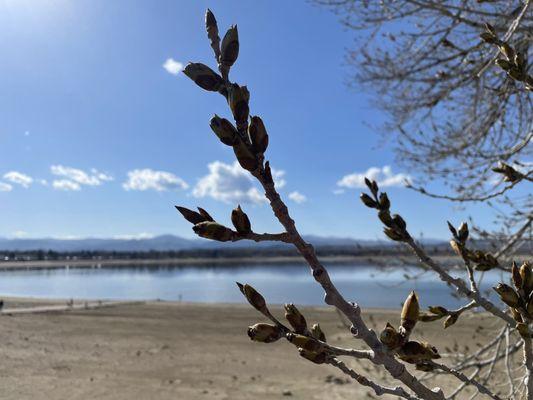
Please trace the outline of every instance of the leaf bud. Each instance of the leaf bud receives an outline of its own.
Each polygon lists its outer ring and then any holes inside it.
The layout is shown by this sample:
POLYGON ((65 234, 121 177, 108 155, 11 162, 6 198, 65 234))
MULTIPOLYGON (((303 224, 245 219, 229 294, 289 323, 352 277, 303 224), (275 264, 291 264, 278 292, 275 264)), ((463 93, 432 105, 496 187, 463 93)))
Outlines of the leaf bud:
POLYGON ((323 342, 326 342, 326 338, 325 334, 318 323, 317 323, 313 325, 311 329, 311 334, 314 338, 323 342))
POLYGON ((386 327, 381 331, 380 336, 380 340, 388 349, 393 350, 400 346, 402 340, 401 336, 393 326, 389 323, 387 323, 386 327))
POLYGON ((467 241, 469 234, 469 230, 468 226, 466 222, 462 222, 458 230, 458 238, 463 244, 467 241))
POLYGON ((389 199, 386 193, 385 194, 384 192, 380 194, 379 199, 379 203, 380 209, 384 210, 388 210, 389 209, 391 204, 389 199))
POLYGON ((438 351, 435 347, 427 343, 423 342, 412 341, 408 341, 402 346, 398 352, 399 358, 406 362, 410 363, 415 364, 421 361, 427 361, 440 358, 438 351))
POLYGON ((289 333, 286 338, 294 345, 308 351, 313 352, 319 352, 324 350, 323 345, 314 338, 298 334, 289 333))
POLYGON ((228 102, 232 112, 235 120, 237 124, 237 129, 239 130, 247 125, 248 118, 249 114, 249 94, 248 89, 244 86, 240 86, 235 83, 231 85, 228 96, 228 102))
POLYGON ((187 221, 193 224, 197 224, 206 221, 206 218, 199 213, 195 211, 179 206, 175 206, 175 207, 182 215, 187 221))
POLYGON ((239 204, 239 206, 232 211, 231 216, 231 220, 238 233, 245 235, 251 233, 251 224, 248 216, 244 213, 239 204))
POLYGON ((221 47, 221 56, 220 63, 227 67, 231 67, 238 58, 239 48, 238 30, 236 25, 232 25, 228 30, 222 40, 221 47))
POLYGON ((455 324, 457 321, 459 317, 459 314, 456 313, 449 315, 445 320, 443 324, 443 325, 445 329, 455 324))
POLYGON ((208 212, 204 209, 200 207, 197 207, 197 208, 199 212, 205 220, 206 221, 210 221, 214 222, 214 220, 208 212))
POLYGON ((268 146, 269 138, 265 127, 263 122, 261 118, 257 116, 252 116, 249 123, 248 131, 252 145, 252 150, 257 154, 263 154, 266 150, 268 146))
POLYGON ((244 141, 239 140, 237 144, 233 146, 234 153, 238 161, 242 168, 247 170, 251 172, 255 171, 259 165, 259 163, 255 155, 251 151, 244 141))
POLYGON ((307 329, 307 324, 304 316, 300 312, 294 304, 290 303, 284 305, 285 313, 285 317, 290 324, 293 328, 296 333, 301 334, 306 333, 307 329))
POLYGON ((415 326, 419 316, 419 302, 416 294, 413 290, 409 295, 404 303, 401 313, 401 321, 400 326, 409 334, 415 326))
POLYGON ((302 357, 316 364, 322 364, 326 362, 327 356, 325 352, 320 352, 318 353, 309 351, 302 348, 299 348, 298 350, 301 357, 302 357))
POLYGON ((216 113, 210 120, 210 126, 213 131, 223 144, 230 146, 232 146, 236 144, 239 138, 238 133, 236 129, 231 122, 224 118, 220 118, 216 113))
POLYGON ((230 241, 234 238, 234 232, 230 229, 218 223, 209 221, 204 221, 206 222, 201 222, 193 226, 193 230, 198 236, 209 239, 223 242, 230 241))
POLYGON ((258 323, 248 328, 247 333, 251 340, 264 343, 270 343, 274 342, 278 340, 282 337, 282 332, 280 328, 274 325, 263 323, 258 323))
POLYGON ((513 288, 508 285, 501 283, 499 283, 496 287, 492 287, 498 294, 502 301, 506 304, 511 307, 519 307, 520 301, 518 294, 513 290, 513 288))
POLYGON ((266 302, 263 296, 251 286, 247 284, 241 284, 237 282, 239 288, 248 301, 254 308, 263 313, 267 311, 266 302))
POLYGON ((183 72, 199 86, 205 90, 211 91, 218 92, 224 84, 223 78, 211 69, 211 68, 201 63, 188 63, 183 72))
POLYGON ((370 197, 370 196, 365 193, 362 193, 360 196, 361 201, 365 204, 364 205, 370 208, 377 208, 377 202, 370 197))

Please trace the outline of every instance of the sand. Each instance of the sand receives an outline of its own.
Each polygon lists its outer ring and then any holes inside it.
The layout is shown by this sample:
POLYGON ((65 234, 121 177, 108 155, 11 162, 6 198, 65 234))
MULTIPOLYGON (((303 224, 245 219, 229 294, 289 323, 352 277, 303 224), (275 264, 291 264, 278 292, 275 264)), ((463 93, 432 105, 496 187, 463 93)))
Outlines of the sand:
MULTIPOLYGON (((299 357, 294 347, 285 341, 269 344, 252 343, 245 334, 247 326, 264 319, 247 305, 212 305, 153 302, 99 309, 26 315, 0 316, 0 330, 2 338, 0 372, 0 399, 145 399, 154 400, 237 399, 354 399, 367 398, 368 389, 346 379, 343 374, 331 366, 315 365, 299 357)), ((460 319, 460 323, 444 332, 439 322, 422 325, 413 337, 429 340, 444 353, 457 342, 473 349, 488 340, 492 330, 485 315, 460 319), (487 327, 476 333, 476 327, 481 324, 487 327)), ((332 344, 361 348, 361 344, 351 337, 333 310, 320 307, 303 307, 303 311, 309 321, 319 321, 332 344)), ((381 327, 386 319, 397 324, 400 311, 372 310, 368 315, 381 327)), ((375 376, 369 361, 347 362, 359 372, 375 376)), ((9 300, 8 307, 41 305, 45 302, 35 300, 9 300)), ((456 381, 445 380, 438 384, 445 389, 457 385, 456 381)), ((274 307, 275 314, 281 315, 281 307, 274 307)))

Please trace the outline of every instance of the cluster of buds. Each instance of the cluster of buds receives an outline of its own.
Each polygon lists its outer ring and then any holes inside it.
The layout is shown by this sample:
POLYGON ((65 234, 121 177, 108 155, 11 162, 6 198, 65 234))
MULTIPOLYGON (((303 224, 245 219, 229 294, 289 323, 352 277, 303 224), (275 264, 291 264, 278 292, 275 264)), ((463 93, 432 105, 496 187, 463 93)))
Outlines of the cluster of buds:
POLYGON ((514 183, 519 181, 523 179, 524 175, 512 167, 505 163, 500 161, 497 166, 492 168, 492 171, 496 173, 501 174, 504 176, 504 181, 507 182, 514 183))
POLYGON ((238 240, 252 233, 250 221, 248 217, 243 211, 240 206, 240 205, 232 211, 231 219, 236 231, 233 230, 217 222, 203 209, 198 206, 198 212, 177 205, 176 208, 186 220, 193 224, 193 231, 199 236, 203 238, 224 242, 238 240))
POLYGON ((527 90, 533 90, 533 76, 529 75, 528 72, 527 61, 522 53, 517 51, 508 43, 499 39, 496 31, 492 25, 485 23, 485 31, 480 35, 481 39, 487 43, 497 46, 502 56, 502 57, 495 60, 496 65, 506 72, 508 76, 517 81, 524 83, 527 90))
POLYGON ((388 323, 380 334, 380 340, 388 350, 407 363, 415 364, 417 369, 422 370, 431 370, 432 366, 429 362, 430 360, 441 358, 436 348, 428 343, 409 340, 410 335, 420 317, 420 309, 417 295, 413 290, 409 295, 404 303, 402 308, 400 325, 397 330, 392 324, 388 323))
POLYGON ((318 364, 326 363, 330 358, 326 344, 326 337, 319 324, 315 324, 309 329, 305 318, 295 305, 291 303, 284 305, 285 317, 289 323, 291 328, 284 325, 273 316, 270 311, 263 296, 251 286, 247 284, 242 284, 237 282, 238 287, 251 305, 257 310, 271 320, 274 324, 260 323, 248 327, 247 333, 251 340, 263 343, 272 343, 284 337, 291 343, 298 348, 299 355, 312 362, 318 364))
POLYGON ((250 95, 247 87, 232 83, 228 79, 229 71, 238 58, 239 50, 239 42, 237 26, 230 26, 221 42, 218 33, 218 26, 214 14, 208 9, 205 20, 207 35, 216 58, 220 75, 207 66, 201 63, 188 63, 183 72, 199 86, 206 90, 220 93, 226 98, 235 122, 236 127, 229 121, 216 115, 211 118, 210 126, 221 142, 233 148, 236 157, 241 167, 251 172, 256 171, 262 163, 264 153, 268 146, 268 135, 262 119, 257 116, 250 117, 249 103, 250 95))
POLYGON ((512 283, 514 287, 500 282, 494 289, 497 293, 502 301, 508 306, 517 324, 517 329, 522 336, 531 336, 527 325, 533 318, 533 274, 531 266, 528 262, 524 262, 520 267, 513 261, 511 272, 512 283))
POLYGON ((378 210, 378 216, 381 221, 385 225, 384 232, 386 236, 395 241, 404 242, 410 240, 410 236, 407 230, 406 222, 404 220, 399 214, 390 214, 390 208, 391 204, 386 192, 379 193, 379 188, 376 182, 365 178, 365 183, 369 189, 371 194, 362 193, 360 197, 362 202, 368 207, 378 210))
POLYGON ((487 271, 500 266, 498 260, 490 253, 479 250, 471 250, 467 248, 466 243, 469 236, 469 231, 467 223, 463 222, 457 230, 449 221, 448 223, 448 227, 453 237, 450 243, 450 245, 456 254, 462 258, 465 262, 474 264, 475 271, 487 271))

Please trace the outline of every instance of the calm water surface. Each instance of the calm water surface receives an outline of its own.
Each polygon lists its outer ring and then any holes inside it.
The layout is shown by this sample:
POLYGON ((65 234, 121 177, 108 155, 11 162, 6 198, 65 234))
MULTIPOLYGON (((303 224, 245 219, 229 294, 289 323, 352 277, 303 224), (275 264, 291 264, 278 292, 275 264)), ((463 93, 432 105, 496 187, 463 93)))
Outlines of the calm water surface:
MULTIPOLYGON (((108 299, 121 300, 144 299, 179 300, 191 302, 219 302, 242 303, 244 299, 235 285, 235 281, 252 284, 272 303, 290 302, 309 305, 323 305, 323 292, 311 276, 307 267, 301 264, 288 264, 269 266, 199 267, 193 266, 143 268, 139 267, 35 270, 24 271, 0 272, 0 294, 6 296, 89 299, 108 299)), ((421 271, 405 269, 384 272, 372 266, 342 266, 329 267, 332 280, 348 300, 355 299, 364 307, 398 308, 412 288, 417 291, 424 306, 438 304, 448 307, 455 307, 464 304, 464 300, 455 299, 446 285, 436 279, 434 274, 428 273, 406 283, 403 274, 418 275, 421 271)), ((488 289, 501 280, 500 273, 491 271, 483 277, 482 288, 488 289)))

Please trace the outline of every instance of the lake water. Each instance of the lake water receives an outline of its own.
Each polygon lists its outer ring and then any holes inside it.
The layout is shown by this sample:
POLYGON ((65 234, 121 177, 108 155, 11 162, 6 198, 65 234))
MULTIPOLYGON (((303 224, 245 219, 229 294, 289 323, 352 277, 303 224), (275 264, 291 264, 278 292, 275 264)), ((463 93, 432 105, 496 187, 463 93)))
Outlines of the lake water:
MULTIPOLYGON (((301 263, 269 266, 244 265, 231 267, 217 266, 138 267, 32 270, 0 272, 0 295, 53 298, 132 300, 143 299, 179 300, 190 302, 213 302, 244 303, 244 299, 235 285, 235 281, 252 284, 273 304, 290 302, 308 305, 323 305, 323 291, 313 279, 307 267, 301 263)), ((422 305, 442 305, 446 307, 457 307, 465 302, 450 296, 451 290, 431 273, 426 273, 414 280, 405 282, 404 274, 418 275, 420 270, 398 269, 391 271, 384 271, 372 266, 341 266, 328 267, 333 281, 346 299, 356 301, 364 307, 398 308, 412 288, 419 294, 422 305)), ((500 273, 491 271, 483 277, 483 288, 489 288, 501 280, 500 273)))

